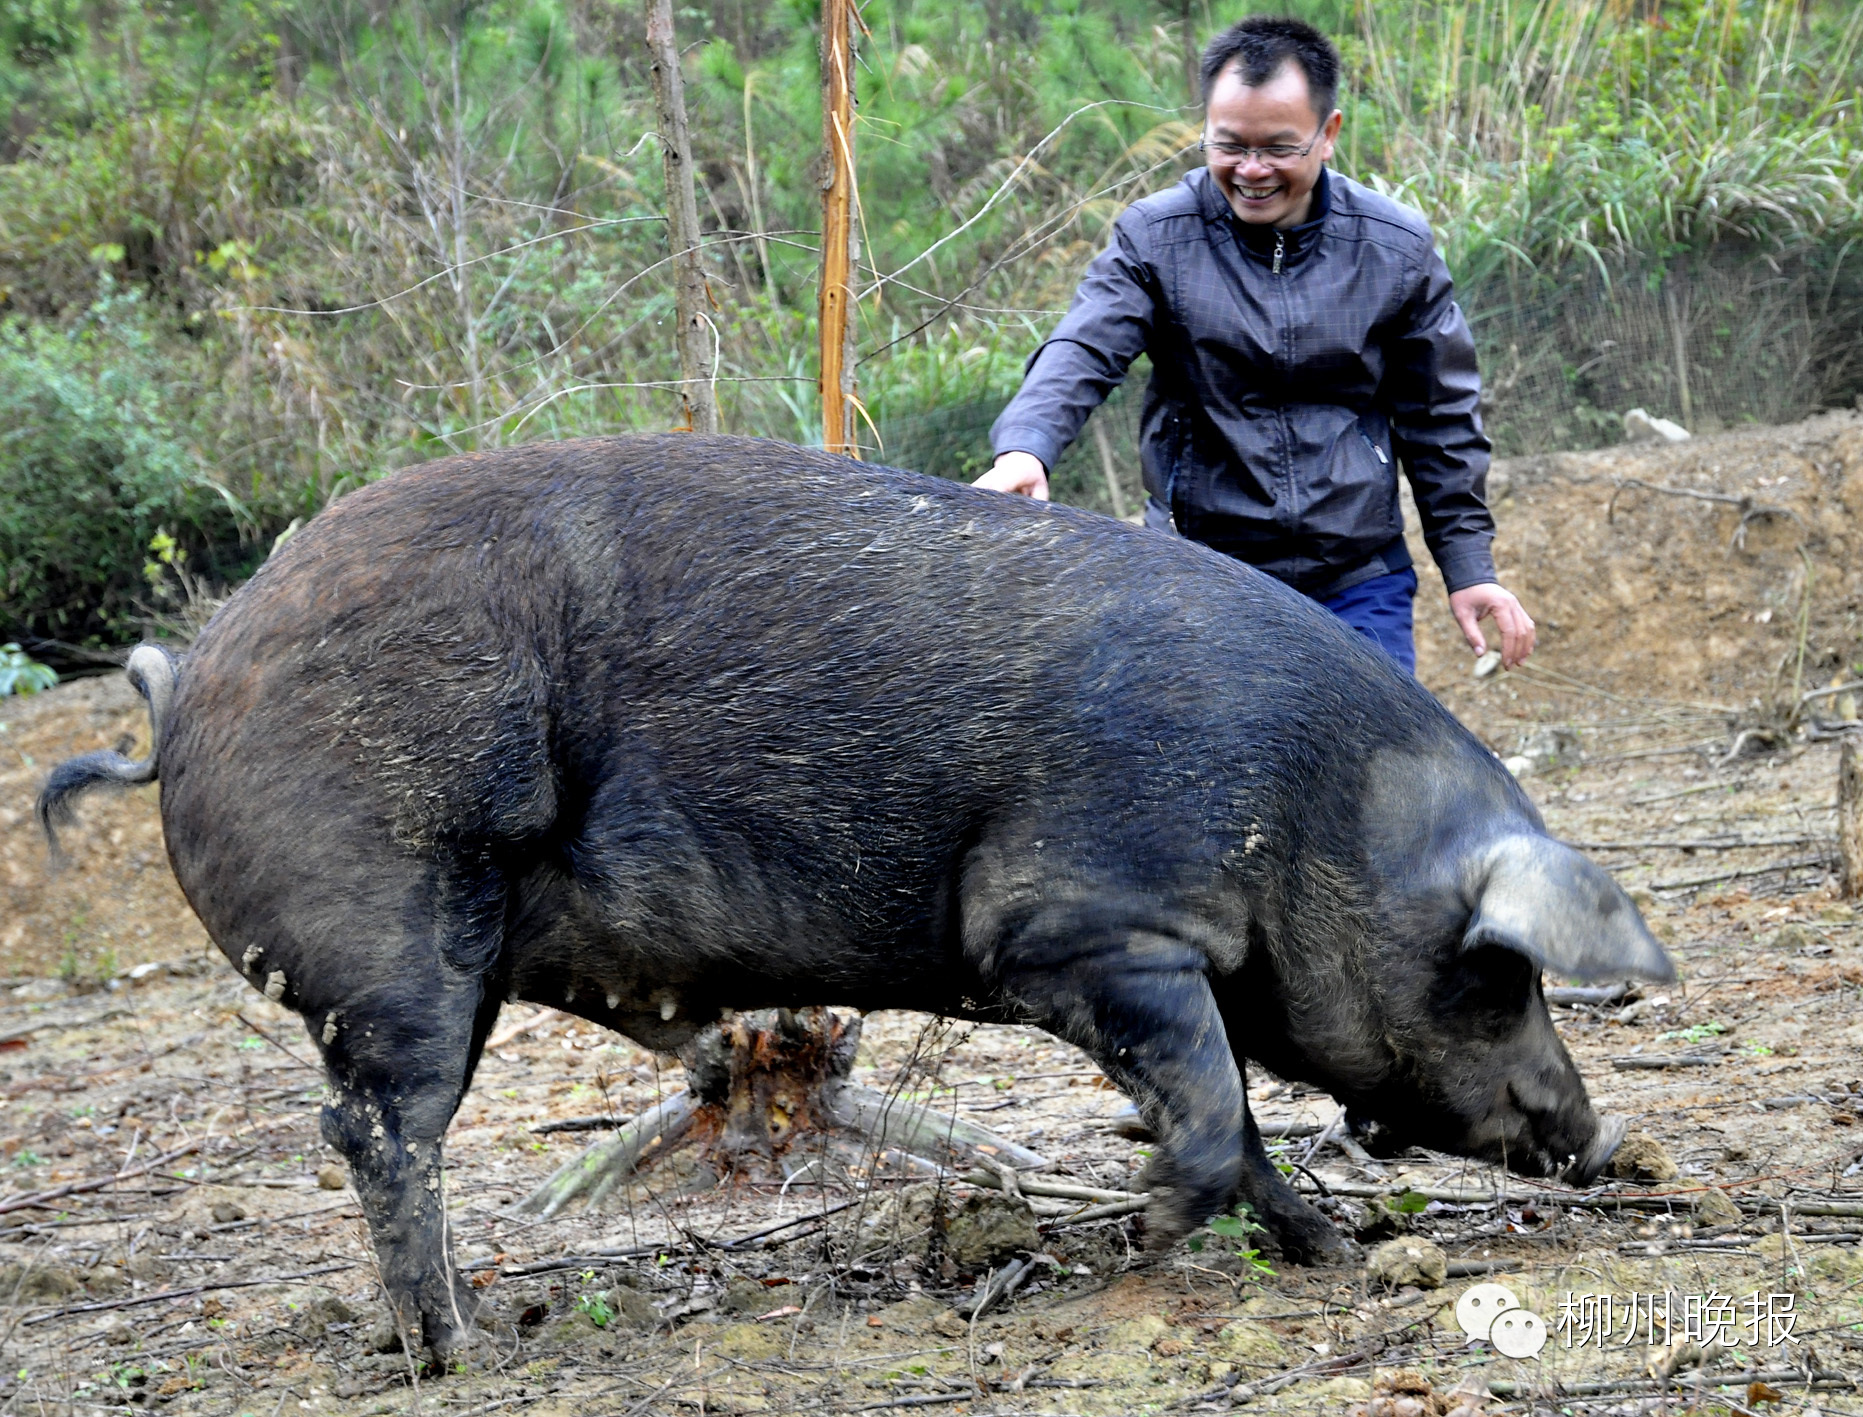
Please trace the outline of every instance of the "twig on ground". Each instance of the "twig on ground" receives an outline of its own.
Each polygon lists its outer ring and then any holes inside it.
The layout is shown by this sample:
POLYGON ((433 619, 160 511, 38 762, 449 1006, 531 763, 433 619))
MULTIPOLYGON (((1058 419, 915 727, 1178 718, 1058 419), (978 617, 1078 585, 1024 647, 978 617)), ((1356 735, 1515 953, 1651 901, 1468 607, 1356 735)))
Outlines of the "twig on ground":
POLYGON ((1653 891, 1666 891, 1688 889, 1738 879, 1815 866, 1829 865, 1829 856, 1821 854, 1776 862, 1756 867, 1734 869, 1679 881, 1653 882, 1647 887, 1653 891))
POLYGON ((1725 851, 1785 846, 1800 846, 1825 843, 1833 839, 1825 834, 1748 840, 1713 839, 1596 841, 1566 840, 1565 845, 1582 850, 1633 850, 1666 849, 1688 852, 1703 851, 1725 851))
MULTIPOLYGON (((1813 1369, 1808 1381, 1806 1371, 1790 1369, 1748 1370, 1718 1376, 1702 1374, 1702 1385, 1708 1387, 1743 1386, 1756 1382, 1763 1382, 1777 1386, 1856 1389, 1858 1380, 1835 1369, 1813 1369)), ((1579 1380, 1557 1383, 1558 1394, 1568 1396, 1595 1396, 1609 1394, 1645 1394, 1654 1396, 1695 1386, 1695 1381, 1678 1376, 1662 1381, 1647 1378, 1604 1380, 1579 1380)), ((1499 1397, 1538 1395, 1543 1385, 1494 1379, 1488 1383, 1489 1394, 1499 1397)))
POLYGON ((25 1320, 23 1326, 33 1326, 76 1315, 140 1306, 169 1300, 187 1298, 214 1291, 285 1283, 354 1268, 357 1262, 339 1262, 292 1274, 248 1279, 223 1281, 129 1298, 71 1306, 25 1320))
POLYGON ((300 1067, 321 1073, 321 1068, 305 1060, 265 1029, 254 1023, 241 1012, 236 1012, 235 1017, 256 1035, 283 1053, 300 1067))
POLYGON ((492 1034, 485 1044, 485 1051, 491 1051, 504 1046, 519 1036, 563 1017, 562 1011, 554 1008, 545 1008, 526 1018, 506 1025, 492 1034))
POLYGON ((202 1142, 194 1141, 165 1153, 139 1166, 107 1176, 86 1181, 67 1183, 48 1190, 0 1201, 0 1215, 22 1209, 42 1207, 52 1201, 78 1194, 104 1189, 123 1181, 147 1174, 199 1149, 202 1142))

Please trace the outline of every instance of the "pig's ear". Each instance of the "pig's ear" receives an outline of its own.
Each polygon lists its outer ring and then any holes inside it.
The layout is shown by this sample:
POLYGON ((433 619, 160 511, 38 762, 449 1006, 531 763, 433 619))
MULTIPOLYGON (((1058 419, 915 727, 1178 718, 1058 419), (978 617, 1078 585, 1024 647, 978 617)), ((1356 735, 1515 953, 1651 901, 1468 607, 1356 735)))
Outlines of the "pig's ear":
POLYGON ((1493 944, 1518 951, 1556 975, 1580 980, 1640 978, 1668 982, 1676 977, 1673 963, 1646 927, 1635 905, 1606 872, 1573 849, 1544 836, 1520 834, 1493 843, 1471 864, 1475 878, 1473 912, 1463 941, 1464 949, 1493 944))

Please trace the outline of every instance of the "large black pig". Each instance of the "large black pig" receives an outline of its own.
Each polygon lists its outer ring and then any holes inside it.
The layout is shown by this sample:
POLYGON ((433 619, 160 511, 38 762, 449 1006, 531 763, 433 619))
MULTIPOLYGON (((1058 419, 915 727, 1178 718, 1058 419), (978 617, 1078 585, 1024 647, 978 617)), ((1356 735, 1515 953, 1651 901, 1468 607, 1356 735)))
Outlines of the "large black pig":
POLYGON ((1162 1243, 1243 1199, 1291 1259, 1338 1254, 1340 1238, 1276 1173, 1245 1103, 1244 1060, 1320 1086, 1397 1139, 1581 1181, 1597 1174, 1620 1131, 1597 1116, 1543 1004, 1539 974, 1670 977, 1671 966, 1624 894, 1600 869, 1548 837, 1532 804, 1488 751, 1374 647, 1280 584, 1196 545, 1087 514, 771 443, 674 435, 541 445, 440 461, 348 494, 295 535, 215 617, 182 662, 144 647, 129 666, 155 720, 149 761, 98 752, 60 766, 39 803, 49 828, 88 785, 161 778, 165 835, 176 875, 216 943, 258 989, 299 1011, 328 1068, 324 1134, 348 1159, 398 1318, 442 1356, 460 1344, 471 1305, 447 1254, 440 1145, 502 1002, 519 998, 568 1010, 664 1050, 730 1009, 826 1003, 1035 1024, 1081 1047, 1139 1104, 1158 1135, 1149 1229, 1162 1243))

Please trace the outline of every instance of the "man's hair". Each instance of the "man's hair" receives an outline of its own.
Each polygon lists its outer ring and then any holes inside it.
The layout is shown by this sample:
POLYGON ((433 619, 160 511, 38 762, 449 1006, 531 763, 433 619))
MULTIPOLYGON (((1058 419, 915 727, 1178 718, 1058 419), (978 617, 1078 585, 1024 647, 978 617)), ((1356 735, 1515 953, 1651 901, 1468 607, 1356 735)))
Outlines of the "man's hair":
POLYGON ((1226 68, 1235 64, 1242 82, 1252 88, 1267 83, 1286 61, 1293 61, 1305 75, 1316 114, 1323 119, 1333 112, 1337 95, 1340 61, 1337 49, 1322 33, 1299 19, 1286 16, 1252 15, 1219 34, 1206 46, 1201 63, 1201 90, 1206 105, 1213 85, 1226 68))

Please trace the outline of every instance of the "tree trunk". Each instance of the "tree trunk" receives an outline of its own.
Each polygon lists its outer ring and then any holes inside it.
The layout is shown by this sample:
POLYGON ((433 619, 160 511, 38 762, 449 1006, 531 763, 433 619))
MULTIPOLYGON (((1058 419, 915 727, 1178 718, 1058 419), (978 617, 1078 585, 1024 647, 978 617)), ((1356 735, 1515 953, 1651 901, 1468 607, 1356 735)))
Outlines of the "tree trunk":
POLYGON ((646 32, 666 181, 670 247, 673 259, 682 403, 686 429, 707 434, 718 432, 715 383, 717 339, 701 254, 694 172, 678 48, 675 37, 671 0, 648 0, 646 32))
POLYGON ((822 254, 819 316, 820 338, 820 383, 825 449, 857 457, 858 453, 855 435, 853 285, 859 247, 853 216, 855 185, 854 156, 854 44, 851 0, 823 0, 821 59, 825 172, 823 182, 822 254))

